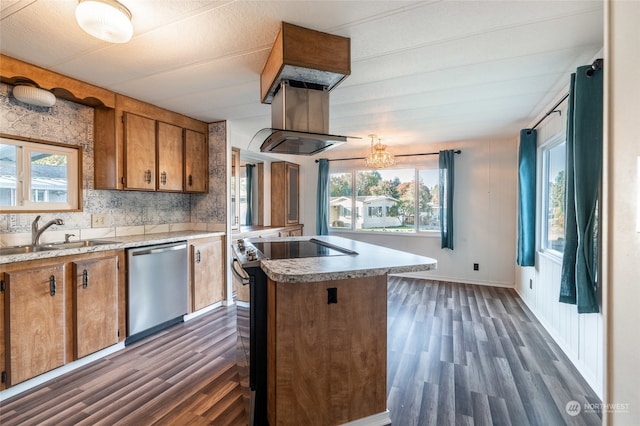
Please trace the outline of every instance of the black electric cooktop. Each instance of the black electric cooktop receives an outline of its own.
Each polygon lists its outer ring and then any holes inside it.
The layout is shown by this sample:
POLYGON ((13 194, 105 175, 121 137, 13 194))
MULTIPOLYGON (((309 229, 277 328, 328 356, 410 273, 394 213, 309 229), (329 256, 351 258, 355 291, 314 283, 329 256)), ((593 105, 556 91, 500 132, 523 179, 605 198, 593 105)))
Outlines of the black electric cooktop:
POLYGON ((332 245, 319 240, 311 239, 312 240, 294 241, 282 241, 252 242, 253 245, 269 259, 285 259, 294 258, 317 257, 336 256, 352 254, 359 254, 353 251, 332 245))

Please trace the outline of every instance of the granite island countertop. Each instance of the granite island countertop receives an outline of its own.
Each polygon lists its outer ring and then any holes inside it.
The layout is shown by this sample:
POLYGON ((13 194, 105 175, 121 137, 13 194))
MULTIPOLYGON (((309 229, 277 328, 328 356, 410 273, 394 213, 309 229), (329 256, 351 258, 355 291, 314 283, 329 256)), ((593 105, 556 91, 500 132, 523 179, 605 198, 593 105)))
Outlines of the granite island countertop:
POLYGON ((53 250, 48 250, 26 253, 7 255, 0 256, 0 264, 5 264, 24 261, 51 258, 110 250, 115 250, 176 242, 225 235, 225 232, 195 231, 177 231, 173 232, 144 234, 128 236, 97 238, 91 240, 104 241, 109 243, 85 247, 69 248, 60 248, 53 250))
POLYGON ((312 238, 324 241, 336 246, 357 252, 357 255, 349 255, 284 259, 264 259, 260 261, 260 266, 269 278, 275 281, 288 283, 325 281, 399 273, 423 271, 436 269, 437 263, 436 259, 336 236, 304 236, 302 237, 288 237, 251 239, 247 241, 297 241, 308 240, 312 238))

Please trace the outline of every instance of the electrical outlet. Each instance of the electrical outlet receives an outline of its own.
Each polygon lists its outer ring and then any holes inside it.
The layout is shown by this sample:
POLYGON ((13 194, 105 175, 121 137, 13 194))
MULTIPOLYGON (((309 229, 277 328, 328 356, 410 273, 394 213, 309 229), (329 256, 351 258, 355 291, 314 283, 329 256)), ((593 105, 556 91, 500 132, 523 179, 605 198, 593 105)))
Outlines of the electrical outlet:
POLYGON ((105 214, 92 214, 91 219, 91 224, 92 228, 102 227, 106 227, 107 225, 107 215, 105 214))
POLYGON ((479 271, 479 263, 474 263, 473 266, 473 270, 475 271, 479 271))
POLYGON ((533 284, 532 279, 529 279, 529 286, 531 290, 533 288, 533 284))

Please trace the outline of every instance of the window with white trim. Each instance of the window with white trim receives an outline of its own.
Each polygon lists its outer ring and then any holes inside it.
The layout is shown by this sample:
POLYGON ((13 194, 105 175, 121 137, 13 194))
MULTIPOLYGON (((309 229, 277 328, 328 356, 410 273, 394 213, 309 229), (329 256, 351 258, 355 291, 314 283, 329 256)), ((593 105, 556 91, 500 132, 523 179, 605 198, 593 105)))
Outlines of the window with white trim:
POLYGON ((2 210, 27 212, 38 211, 75 211, 80 210, 79 168, 80 148, 43 143, 38 143, 3 137, 0 140, 0 206, 2 210))
POLYGON ((541 152, 542 162, 542 181, 541 246, 542 250, 561 256, 564 251, 565 241, 565 177, 566 142, 558 138, 553 138, 549 142, 542 146, 541 152))
POLYGON ((414 233, 426 233, 439 230, 438 169, 420 168, 404 168, 402 169, 365 170, 355 170, 330 173, 329 186, 329 229, 373 232, 414 233))

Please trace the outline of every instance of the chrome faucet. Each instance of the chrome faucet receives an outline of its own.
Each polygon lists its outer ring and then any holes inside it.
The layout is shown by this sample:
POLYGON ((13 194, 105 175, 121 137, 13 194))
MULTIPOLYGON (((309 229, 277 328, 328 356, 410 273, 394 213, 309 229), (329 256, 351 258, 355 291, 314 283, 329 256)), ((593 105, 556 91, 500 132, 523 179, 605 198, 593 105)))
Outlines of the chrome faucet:
POLYGON ((48 229, 51 225, 63 225, 64 221, 58 218, 47 222, 44 226, 40 228, 38 223, 41 217, 39 214, 32 223, 32 245, 40 245, 40 238, 44 231, 48 229))

